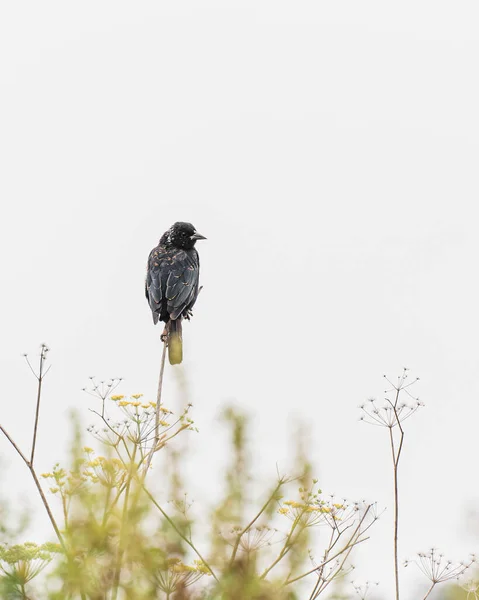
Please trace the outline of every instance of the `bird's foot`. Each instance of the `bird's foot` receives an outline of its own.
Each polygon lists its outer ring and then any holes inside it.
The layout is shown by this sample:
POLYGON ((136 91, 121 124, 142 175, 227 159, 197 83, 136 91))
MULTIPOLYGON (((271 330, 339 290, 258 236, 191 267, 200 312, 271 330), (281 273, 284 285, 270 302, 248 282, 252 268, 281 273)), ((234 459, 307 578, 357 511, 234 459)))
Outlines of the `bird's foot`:
POLYGON ((162 334, 161 334, 160 338, 163 343, 167 343, 168 337, 168 330, 166 326, 165 327, 162 334))

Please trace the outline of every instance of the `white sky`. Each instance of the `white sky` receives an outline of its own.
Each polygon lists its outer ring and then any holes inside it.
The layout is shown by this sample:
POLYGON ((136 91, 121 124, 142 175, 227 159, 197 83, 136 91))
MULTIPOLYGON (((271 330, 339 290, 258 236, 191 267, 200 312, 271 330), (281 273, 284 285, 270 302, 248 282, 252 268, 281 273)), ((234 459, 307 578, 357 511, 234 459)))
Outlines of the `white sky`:
MULTIPOLYGON (((467 512, 477 500, 478 341, 478 210, 479 111, 477 2, 427 1, 184 1, 178 2, 3 2, 0 9, 0 194, 4 205, 0 240, 2 288, 0 365, 2 376, 1 421, 26 445, 33 417, 34 385, 20 357, 23 352, 35 353, 40 342, 49 343, 53 367, 45 386, 38 459, 43 471, 63 457, 71 407, 80 408, 87 424, 89 400, 80 392, 89 375, 125 377, 123 391, 155 397, 160 329, 155 329, 142 291, 146 257, 165 229, 177 220, 191 221, 209 240, 199 243, 204 287, 192 322, 184 327, 185 367, 200 434, 190 440, 198 464, 206 465, 214 483, 224 443, 216 418, 223 404, 232 399, 252 414, 258 472, 273 478, 277 464, 288 464, 287 440, 297 419, 308 421, 313 452, 323 490, 354 498, 365 497, 390 507, 360 557, 361 575, 381 582, 381 592, 390 596, 392 576, 388 546, 392 514, 391 479, 386 432, 358 423, 358 404, 370 395, 382 396, 384 372, 393 377, 406 365, 422 380, 417 389, 427 407, 409 423, 401 473, 403 484, 401 557, 437 545, 458 559, 479 548, 468 532, 467 512)), ((5 442, 0 443, 5 485, 18 475, 18 487, 44 519, 29 479, 5 442)), ((174 406, 174 374, 168 368, 165 401, 174 406)), ((414 572, 404 571, 404 586, 414 590, 414 572)), ((198 488, 197 504, 216 489, 198 488)))

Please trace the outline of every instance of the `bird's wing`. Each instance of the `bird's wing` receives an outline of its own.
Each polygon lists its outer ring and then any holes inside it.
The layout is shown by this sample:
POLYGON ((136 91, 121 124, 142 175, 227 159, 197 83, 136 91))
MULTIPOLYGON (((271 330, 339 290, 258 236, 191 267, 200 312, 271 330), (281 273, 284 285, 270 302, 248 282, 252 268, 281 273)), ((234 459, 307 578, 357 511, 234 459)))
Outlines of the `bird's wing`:
POLYGON ((161 278, 159 252, 157 247, 150 252, 148 261, 147 274, 145 284, 145 294, 153 314, 153 319, 155 324, 157 323, 159 316, 160 308, 163 295, 161 287, 161 278))
POLYGON ((194 304, 198 293, 199 269, 199 258, 195 249, 186 252, 182 250, 178 251, 173 258, 169 275, 167 281, 166 291, 167 307, 171 319, 175 319, 180 316, 194 304))

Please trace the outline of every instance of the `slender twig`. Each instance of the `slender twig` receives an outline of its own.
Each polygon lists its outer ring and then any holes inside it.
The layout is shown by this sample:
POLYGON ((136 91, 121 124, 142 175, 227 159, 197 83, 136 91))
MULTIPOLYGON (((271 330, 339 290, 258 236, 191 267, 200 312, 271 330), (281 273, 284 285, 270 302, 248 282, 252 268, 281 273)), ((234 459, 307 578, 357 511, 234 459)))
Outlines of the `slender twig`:
POLYGON ((423 600, 426 600, 429 596, 434 588, 437 582, 433 581, 430 587, 423 598, 423 600))
POLYGON ((349 549, 370 538, 368 537, 360 539, 363 534, 371 527, 374 520, 370 523, 362 530, 360 529, 372 507, 371 503, 366 508, 348 542, 342 549, 332 556, 327 558, 319 565, 303 574, 292 579, 287 579, 283 585, 288 585, 297 581, 311 574, 316 572, 327 564, 340 556, 349 549))
POLYGON ((22 452, 15 442, 2 425, 0 425, 0 430, 5 436, 10 443, 26 464, 30 469, 30 462, 22 452))
POLYGON ((42 388, 41 384, 48 370, 44 372, 44 364, 48 350, 46 345, 42 343, 40 358, 40 370, 38 376, 34 371, 29 361, 27 356, 25 356, 27 364, 38 381, 36 413, 33 436, 32 450, 30 460, 29 460, 3 426, 0 424, 0 430, 4 435, 28 467, 54 530, 61 545, 66 555, 68 556, 66 544, 54 517, 44 493, 34 467, 33 462, 36 443, 39 415, 40 400, 42 388))
POLYGON ((293 583, 300 580, 309 575, 316 572, 320 568, 324 566, 337 558, 350 548, 358 545, 363 542, 368 540, 370 537, 365 537, 367 538, 358 539, 352 542, 351 541, 341 550, 332 556, 325 560, 319 565, 305 573, 296 577, 292 579, 288 579, 284 584, 285 586, 293 583))
POLYGON ((68 556, 66 545, 51 510, 47 500, 42 489, 34 468, 33 465, 29 464, 29 469, 31 473, 46 510, 56 534, 63 549, 68 556))
POLYGON ((156 411, 155 418, 155 434, 154 443, 152 448, 148 456, 145 467, 145 476, 149 469, 154 453, 156 452, 159 441, 159 432, 161 416, 161 402, 163 381, 167 344, 166 338, 163 342, 163 348, 161 361, 157 395, 156 411))
POLYGON ((136 466, 135 462, 136 456, 136 447, 134 447, 131 462, 129 466, 128 478, 126 483, 125 494, 122 513, 121 527, 118 552, 117 561, 115 571, 112 596, 112 600, 116 600, 120 584, 120 580, 122 564, 125 548, 125 535, 127 527, 130 491, 133 478, 133 470, 136 466))
POLYGON ((277 493, 284 484, 286 482, 282 479, 281 479, 260 510, 252 520, 248 524, 243 530, 238 533, 230 560, 230 564, 231 566, 234 562, 238 549, 242 536, 249 530, 260 517, 264 512, 272 501, 277 497, 277 493))
POLYGON ((389 401, 394 412, 395 420, 398 426, 400 433, 399 447, 396 450, 396 446, 392 426, 389 428, 391 449, 393 464, 394 490, 394 559, 395 581, 396 600, 399 600, 399 569, 398 546, 399 507, 398 473, 398 467, 403 443, 404 435, 397 409, 401 387, 398 384, 394 404, 389 401))
POLYGON ((217 577, 212 569, 189 538, 184 535, 174 522, 162 508, 155 499, 145 486, 143 482, 142 485, 144 491, 151 501, 161 513, 163 516, 173 528, 183 541, 190 546, 197 555, 204 565, 208 570, 216 581, 218 581, 217 577))
POLYGON ((324 585, 321 585, 319 589, 313 598, 315 600, 328 586, 343 569, 345 563, 352 551, 356 543, 354 543, 346 549, 341 561, 338 566, 336 570, 332 576, 330 575, 328 579, 323 580, 324 585))
MULTIPOLYGON (((295 542, 291 542, 295 530, 302 518, 306 512, 306 506, 302 511, 296 518, 277 557, 270 566, 265 569, 262 574, 260 578, 264 580, 267 575, 284 557, 288 553, 295 542)), ((296 541, 301 535, 307 526, 303 526, 297 534, 296 537, 296 541)))
MULTIPOLYGON (((330 539, 328 546, 324 552, 323 557, 323 562, 327 559, 332 549, 339 539, 341 535, 334 519, 333 520, 333 524, 336 526, 332 528, 330 539), (338 538, 333 542, 335 533, 338 533, 338 538)), ((310 596, 309 600, 314 600, 318 591, 320 591, 321 583, 323 579, 323 574, 325 565, 321 563, 321 565, 318 569, 317 575, 318 577, 317 581, 310 596)), ((289 574, 287 578, 289 580, 289 574)))
POLYGON ((36 443, 38 426, 40 406, 41 393, 42 389, 42 384, 44 376, 43 370, 47 352, 48 348, 43 344, 41 348, 39 368, 39 373, 37 377, 38 382, 37 395, 36 411, 35 416, 35 420, 33 434, 32 448, 31 453, 30 462, 33 466, 36 443))

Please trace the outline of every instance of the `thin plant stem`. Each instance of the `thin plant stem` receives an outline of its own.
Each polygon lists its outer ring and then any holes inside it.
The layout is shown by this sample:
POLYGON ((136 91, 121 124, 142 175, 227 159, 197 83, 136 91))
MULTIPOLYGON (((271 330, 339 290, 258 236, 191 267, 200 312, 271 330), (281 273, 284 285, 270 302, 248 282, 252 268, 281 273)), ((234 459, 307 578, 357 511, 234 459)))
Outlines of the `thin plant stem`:
POLYGON ((317 570, 326 565, 340 556, 346 551, 350 548, 352 548, 369 539, 369 537, 358 539, 348 543, 343 549, 339 551, 335 554, 322 562, 321 564, 305 573, 294 578, 285 581, 284 586, 289 585, 295 582, 300 580, 309 575, 316 572, 317 570))
POLYGON ((218 582, 218 579, 214 572, 207 562, 200 553, 196 547, 189 538, 184 535, 174 522, 167 514, 158 503, 149 491, 148 491, 143 482, 142 486, 144 491, 151 501, 157 508, 168 522, 173 528, 183 541, 188 544, 197 555, 204 565, 208 570, 216 581, 218 582))
POLYGON ((45 508, 58 539, 64 551, 67 552, 65 543, 55 519, 43 491, 35 470, 33 466, 25 456, 11 437, 4 428, 4 427, 0 425, 0 430, 5 436, 24 461, 28 468, 32 476, 45 508))
POLYGON ((128 478, 125 490, 125 497, 123 507, 121 528, 119 544, 117 562, 115 572, 112 596, 112 600, 116 600, 119 588, 123 555, 124 555, 125 533, 125 529, 127 528, 130 491, 133 478, 133 470, 135 465, 136 451, 136 445, 133 450, 131 462, 129 468, 128 478))
POLYGON ((29 468, 41 498, 51 522, 55 532, 64 551, 68 555, 66 545, 51 510, 47 500, 42 489, 34 468, 29 464, 29 468))
POLYGON ((396 391, 396 395, 394 403, 390 402, 395 416, 395 422, 397 423, 400 433, 399 447, 396 449, 395 439, 393 433, 393 426, 389 427, 391 449, 393 464, 394 490, 394 559, 395 581, 396 600, 399 600, 400 595, 399 588, 399 570, 398 547, 399 506, 398 472, 398 467, 403 445, 404 433, 397 410, 398 401, 401 387, 398 387, 396 391))
POLYGON ((164 373, 167 343, 166 338, 163 342, 163 348, 161 361, 157 394, 157 398, 155 420, 155 430, 154 443, 152 448, 148 456, 145 467, 145 476, 148 471, 154 454, 157 449, 159 441, 159 434, 161 411, 161 401, 162 395, 163 377, 164 373))
POLYGON ((319 565, 303 574, 291 579, 287 579, 284 584, 285 586, 295 582, 311 574, 316 572, 327 564, 340 556, 349 549, 369 539, 369 537, 360 539, 363 534, 371 527, 371 523, 361 530, 362 525, 365 520, 367 515, 371 509, 371 505, 368 505, 350 538, 349 541, 342 549, 332 556, 327 558, 319 565))
POLYGON ((35 453, 39 416, 40 408, 40 403, 42 387, 43 377, 44 377, 43 372, 44 363, 46 358, 47 347, 44 345, 42 345, 41 350, 39 368, 39 373, 37 377, 38 381, 37 398, 35 420, 33 434, 32 448, 31 453, 30 462, 33 466, 34 457, 35 453))
POLYGON ((46 358, 46 354, 48 350, 47 346, 43 344, 41 347, 40 362, 40 370, 38 376, 34 371, 27 357, 27 363, 38 381, 36 413, 33 436, 32 449, 30 460, 29 460, 3 426, 0 424, 0 430, 4 435, 28 467, 36 486, 53 528, 62 548, 68 557, 68 552, 65 542, 43 491, 35 470, 33 463, 36 443, 38 425, 41 394, 42 388, 41 383, 46 374, 44 371, 44 363, 46 358))
POLYGON ((426 593, 423 599, 424 600, 426 600, 429 596, 434 588, 437 582, 433 581, 430 587, 426 593))
POLYGON ((296 535, 295 541, 291 542, 294 532, 296 528, 300 523, 302 518, 306 512, 305 508, 296 518, 277 557, 271 565, 264 570, 260 578, 264 579, 267 575, 286 555, 294 544, 299 538, 307 527, 303 525, 303 526, 296 535))
POLYGON ((249 530, 260 517, 264 512, 272 501, 277 497, 277 493, 284 484, 284 480, 280 480, 275 488, 273 492, 268 498, 260 510, 256 515, 242 531, 238 533, 231 557, 230 561, 230 565, 232 565, 235 559, 242 536, 249 530))
POLYGON ((13 439, 2 425, 0 425, 0 431, 2 432, 13 447, 23 460, 28 467, 30 467, 30 462, 22 452, 13 439))

